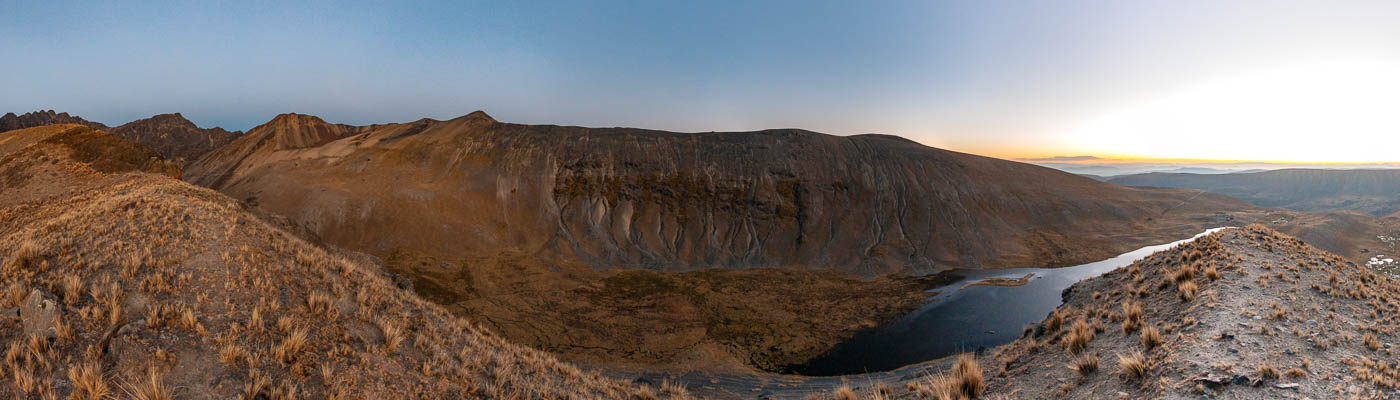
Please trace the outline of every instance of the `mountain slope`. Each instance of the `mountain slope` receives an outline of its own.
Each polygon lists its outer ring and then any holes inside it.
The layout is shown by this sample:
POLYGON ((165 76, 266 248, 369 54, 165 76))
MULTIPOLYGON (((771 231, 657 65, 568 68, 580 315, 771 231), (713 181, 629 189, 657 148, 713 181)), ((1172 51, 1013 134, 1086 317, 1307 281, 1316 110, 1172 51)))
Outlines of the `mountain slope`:
POLYGON ((833 269, 870 276, 898 272, 1039 265, 1059 266, 1103 258, 1140 245, 1188 234, 1222 222, 1213 212, 1250 209, 1239 201, 1192 191, 1124 188, 1041 167, 930 148, 901 138, 879 135, 841 137, 796 130, 714 133, 677 133, 624 128, 590 128, 500 123, 479 112, 454 119, 357 127, 329 124, 311 116, 283 115, 187 166, 186 179, 299 221, 332 243, 384 257, 403 247, 437 256, 492 253, 511 248, 544 258, 581 261, 597 266, 626 266, 676 271, 702 268, 788 267, 833 269))
POLYGON ((1176 173, 1152 173, 1108 178, 1108 182, 1122 185, 1197 189, 1242 199, 1263 207, 1279 207, 1309 212, 1349 210, 1381 216, 1400 210, 1400 170, 1345 170, 1286 169, 1264 172, 1208 175, 1176 173))
POLYGON ((236 139, 240 133, 227 131, 218 127, 207 129, 200 128, 178 113, 157 115, 150 118, 134 121, 107 130, 111 135, 149 147, 159 153, 164 157, 182 164, 195 159, 236 139))
POLYGON ((1400 282, 1258 225, 1221 231, 1072 286, 1063 295, 1065 303, 1038 324, 1027 327, 1021 339, 962 360, 940 360, 881 381, 851 379, 855 394, 870 395, 881 386, 895 391, 889 398, 962 399, 965 392, 980 392, 981 398, 1074 399, 1143 398, 1184 399, 1215 398, 1258 399, 1297 398, 1390 398, 1400 389, 1400 365, 1395 363, 1396 323, 1400 318, 1400 282))
POLYGON ((51 109, 43 111, 29 112, 21 115, 17 115, 13 113, 7 113, 0 117, 0 132, 5 132, 15 130, 55 124, 77 124, 86 126, 97 129, 107 129, 108 127, 100 123, 88 121, 76 116, 69 115, 68 113, 57 113, 51 109))
MULTIPOLYGON (((136 164, 105 171, 88 167, 99 164, 73 159, 95 143, 133 147, 90 136, 106 134, 70 124, 37 128, 58 133, 8 132, 0 135, 49 136, 0 153, 0 169, 36 178, 0 185, 0 300, 0 344, 5 355, 0 370, 0 398, 103 398, 121 391, 161 392, 191 399, 265 398, 651 398, 656 391, 589 374, 537 351, 516 346, 401 289, 363 255, 330 249, 292 234, 223 195, 164 176, 142 172, 136 164), (73 136, 87 140, 48 140, 73 136)), ((663 395, 684 397, 676 387, 663 387, 663 395)))

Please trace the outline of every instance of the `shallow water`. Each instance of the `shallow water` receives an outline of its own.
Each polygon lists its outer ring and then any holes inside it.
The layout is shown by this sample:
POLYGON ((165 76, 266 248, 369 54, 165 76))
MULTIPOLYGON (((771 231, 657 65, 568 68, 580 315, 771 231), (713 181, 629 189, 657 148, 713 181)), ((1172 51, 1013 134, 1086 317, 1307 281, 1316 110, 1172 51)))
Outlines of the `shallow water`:
POLYGON ((1177 242, 1141 248, 1106 260, 1064 268, 1024 268, 993 270, 958 270, 951 272, 962 277, 958 282, 932 290, 938 292, 926 305, 889 324, 861 332, 824 355, 805 364, 792 367, 791 373, 823 376, 885 371, 958 353, 1009 343, 1019 337, 1026 326, 1040 321, 1062 303, 1061 293, 1072 284, 1130 264, 1149 255, 1222 229, 1216 228, 1177 242), (1029 273, 1034 275, 1024 286, 963 286, 969 283, 996 277, 1018 279, 1029 273))

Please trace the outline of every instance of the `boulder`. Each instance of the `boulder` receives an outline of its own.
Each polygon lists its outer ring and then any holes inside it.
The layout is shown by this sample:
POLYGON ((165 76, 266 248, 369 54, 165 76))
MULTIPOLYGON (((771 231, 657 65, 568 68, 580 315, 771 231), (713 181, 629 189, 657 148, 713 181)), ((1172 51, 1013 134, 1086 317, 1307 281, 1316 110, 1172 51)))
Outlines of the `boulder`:
POLYGON ((58 329, 62 322, 62 310, 60 304, 50 295, 39 289, 33 289, 25 301, 20 311, 25 336, 39 336, 45 338, 57 338, 58 329))

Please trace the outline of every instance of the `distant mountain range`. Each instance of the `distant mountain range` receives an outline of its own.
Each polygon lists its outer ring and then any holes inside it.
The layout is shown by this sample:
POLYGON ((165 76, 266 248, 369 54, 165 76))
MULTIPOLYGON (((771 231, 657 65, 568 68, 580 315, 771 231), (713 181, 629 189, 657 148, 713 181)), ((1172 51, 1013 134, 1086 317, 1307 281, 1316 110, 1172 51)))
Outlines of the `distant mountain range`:
POLYGON ((114 136, 143 145, 155 151, 165 158, 181 164, 191 161, 210 151, 234 140, 242 132, 230 132, 218 127, 208 129, 200 128, 178 113, 157 115, 150 118, 133 121, 116 127, 109 127, 101 123, 89 121, 77 116, 47 110, 27 113, 20 116, 10 112, 0 117, 0 132, 57 124, 78 124, 105 131, 114 136))
POLYGON ((1107 182, 1129 186, 1197 189, 1242 199, 1263 207, 1279 207, 1308 212, 1351 210, 1378 216, 1384 216, 1400 210, 1400 169, 1363 170, 1284 169, 1264 172, 1225 174, 1154 173, 1109 177, 1107 182))

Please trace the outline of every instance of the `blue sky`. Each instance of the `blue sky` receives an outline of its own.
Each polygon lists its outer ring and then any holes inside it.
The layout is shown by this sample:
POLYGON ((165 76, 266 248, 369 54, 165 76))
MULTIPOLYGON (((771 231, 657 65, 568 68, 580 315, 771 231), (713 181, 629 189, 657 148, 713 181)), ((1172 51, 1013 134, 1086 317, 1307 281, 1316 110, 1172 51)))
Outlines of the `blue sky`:
MULTIPOLYGON (((113 125, 164 112, 181 112, 200 125, 244 130, 284 112, 312 113, 334 122, 361 124, 449 118, 481 109, 502 121, 597 126, 628 126, 683 131, 738 130, 795 127, 836 134, 893 133, 936 146, 997 156, 1104 154, 1192 157, 1085 145, 1076 128, 1130 106, 1146 103, 1204 82, 1284 67, 1343 59, 1385 63, 1400 57, 1400 2, 1039 1, 709 2, 635 1, 485 2, 4 2, 0 15, 0 85, 0 112, 56 109, 113 125)), ((1131 113, 1136 119, 1095 129, 1094 135, 1129 133, 1159 117, 1150 110, 1131 113)), ((1127 144, 1155 148, 1150 141, 1127 144)))

